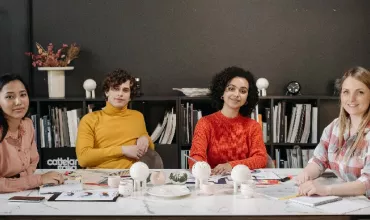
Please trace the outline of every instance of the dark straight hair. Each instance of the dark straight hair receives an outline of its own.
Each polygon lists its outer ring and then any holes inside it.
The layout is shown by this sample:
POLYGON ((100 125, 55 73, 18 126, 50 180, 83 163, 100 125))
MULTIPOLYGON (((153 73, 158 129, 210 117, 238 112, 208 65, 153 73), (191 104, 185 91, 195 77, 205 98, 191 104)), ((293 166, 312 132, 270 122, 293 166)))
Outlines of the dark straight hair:
MULTIPOLYGON (((27 95, 29 95, 29 89, 27 85, 24 81, 19 75, 11 74, 5 74, 0 77, 0 91, 2 91, 3 87, 9 83, 13 81, 20 81, 24 86, 27 92, 27 95)), ((5 137, 7 133, 9 128, 8 123, 5 117, 4 113, 0 107, 0 127, 2 130, 1 134, 0 143, 2 142, 5 137)), ((25 116, 27 116, 29 112, 28 113, 29 109, 27 109, 27 112, 25 116)))

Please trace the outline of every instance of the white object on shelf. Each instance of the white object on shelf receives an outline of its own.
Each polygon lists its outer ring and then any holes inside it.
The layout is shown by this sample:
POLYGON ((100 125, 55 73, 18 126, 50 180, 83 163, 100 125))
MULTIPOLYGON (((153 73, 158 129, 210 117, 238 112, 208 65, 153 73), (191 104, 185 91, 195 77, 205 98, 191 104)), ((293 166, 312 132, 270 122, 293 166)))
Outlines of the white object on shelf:
POLYGON ((95 81, 92 79, 89 79, 85 80, 83 84, 83 88, 85 89, 86 94, 86 98, 95 98, 95 90, 97 85, 95 81))
POLYGON ((181 91, 183 93, 187 96, 192 97, 205 96, 209 94, 210 92, 211 91, 207 88, 173 88, 173 90, 181 91))
POLYGON ((264 78, 260 78, 256 81, 256 85, 259 91, 259 95, 262 96, 266 96, 267 94, 266 89, 268 88, 269 84, 268 80, 264 78))
POLYGON ((48 89, 49 97, 52 98, 64 98, 65 96, 65 71, 68 70, 72 70, 75 68, 70 66, 68 67, 38 67, 39 72, 40 71, 47 71, 48 75, 48 89))

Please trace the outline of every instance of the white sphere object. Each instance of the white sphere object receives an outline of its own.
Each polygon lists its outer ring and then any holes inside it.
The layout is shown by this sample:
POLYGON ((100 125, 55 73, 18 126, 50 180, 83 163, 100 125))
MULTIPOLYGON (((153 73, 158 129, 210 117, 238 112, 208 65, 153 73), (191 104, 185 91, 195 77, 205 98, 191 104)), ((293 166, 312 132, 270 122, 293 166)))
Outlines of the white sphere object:
POLYGON ((192 173, 195 178, 205 180, 203 179, 208 179, 211 174, 211 169, 210 165, 206 162, 202 161, 199 161, 194 164, 192 168, 192 173))
POLYGON ((231 176, 232 180, 239 183, 247 181, 251 179, 251 172, 249 168, 245 165, 237 165, 232 169, 231 174, 231 176))
POLYGON ((262 89, 267 89, 269 85, 269 83, 267 79, 263 78, 259 78, 256 82, 256 84, 257 88, 261 90, 262 89))
POLYGON ((141 162, 137 162, 133 164, 130 169, 130 175, 134 180, 145 181, 149 175, 149 169, 147 165, 145 163, 141 162))
POLYGON ((89 79, 85 80, 83 84, 83 88, 88 91, 92 91, 96 89, 97 84, 96 83, 93 79, 89 79))

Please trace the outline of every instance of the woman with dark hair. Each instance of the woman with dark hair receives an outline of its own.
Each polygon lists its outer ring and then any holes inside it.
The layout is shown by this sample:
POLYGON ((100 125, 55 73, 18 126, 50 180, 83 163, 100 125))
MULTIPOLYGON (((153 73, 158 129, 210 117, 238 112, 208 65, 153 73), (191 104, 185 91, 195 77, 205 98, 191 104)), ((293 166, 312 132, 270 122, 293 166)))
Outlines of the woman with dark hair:
POLYGON ((135 94, 135 79, 128 73, 120 68, 112 72, 108 73, 103 83, 103 90, 106 100, 106 105, 102 110, 89 113, 83 117, 79 125, 76 146, 76 151, 79 164, 83 167, 93 168, 126 169, 130 168, 132 164, 142 158, 149 148, 154 149, 154 145, 150 137, 147 132, 143 115, 139 111, 128 109, 128 104, 135 94))
POLYGON ((28 89, 23 80, 17 75, 6 74, 0 77, 0 165, 0 193, 20 191, 37 187, 43 184, 60 184, 64 182, 63 175, 56 172, 50 172, 40 175, 34 173, 39 161, 39 157, 35 141, 35 133, 31 119, 24 117, 27 115, 29 104, 28 89))
MULTIPOLYGON (((262 168, 266 166, 267 162, 267 154, 263 139, 262 130, 258 122, 249 117, 258 102, 258 92, 253 75, 249 72, 237 67, 229 67, 214 76, 210 87, 211 93, 210 95, 215 106, 220 111, 204 117, 199 120, 196 126, 190 152, 190 156, 198 161, 205 161, 209 163, 214 174, 223 174, 231 171, 233 167, 239 164, 243 164, 247 166, 251 169, 262 168)), ((190 168, 195 163, 191 160, 189 160, 190 168)))
POLYGON ((324 196, 328 195, 347 196, 364 195, 370 198, 370 71, 360 67, 356 67, 348 70, 343 76, 337 86, 340 93, 340 110, 339 117, 333 120, 324 130, 319 143, 316 147, 313 155, 308 164, 300 174, 296 177, 296 181, 299 185, 299 194, 311 196, 315 194, 324 196), (329 185, 325 185, 313 180, 320 176, 326 169, 331 169, 344 183, 329 185))

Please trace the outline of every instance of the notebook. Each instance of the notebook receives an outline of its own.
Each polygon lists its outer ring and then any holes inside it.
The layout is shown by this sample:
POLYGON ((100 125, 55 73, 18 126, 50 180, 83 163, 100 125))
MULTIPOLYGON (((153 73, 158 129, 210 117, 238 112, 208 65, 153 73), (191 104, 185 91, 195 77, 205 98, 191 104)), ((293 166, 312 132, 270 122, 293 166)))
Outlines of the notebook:
POLYGON ((310 206, 313 207, 325 204, 330 203, 337 201, 342 200, 342 197, 334 196, 302 196, 294 198, 293 198, 289 200, 289 201, 298 203, 304 205, 310 206))

